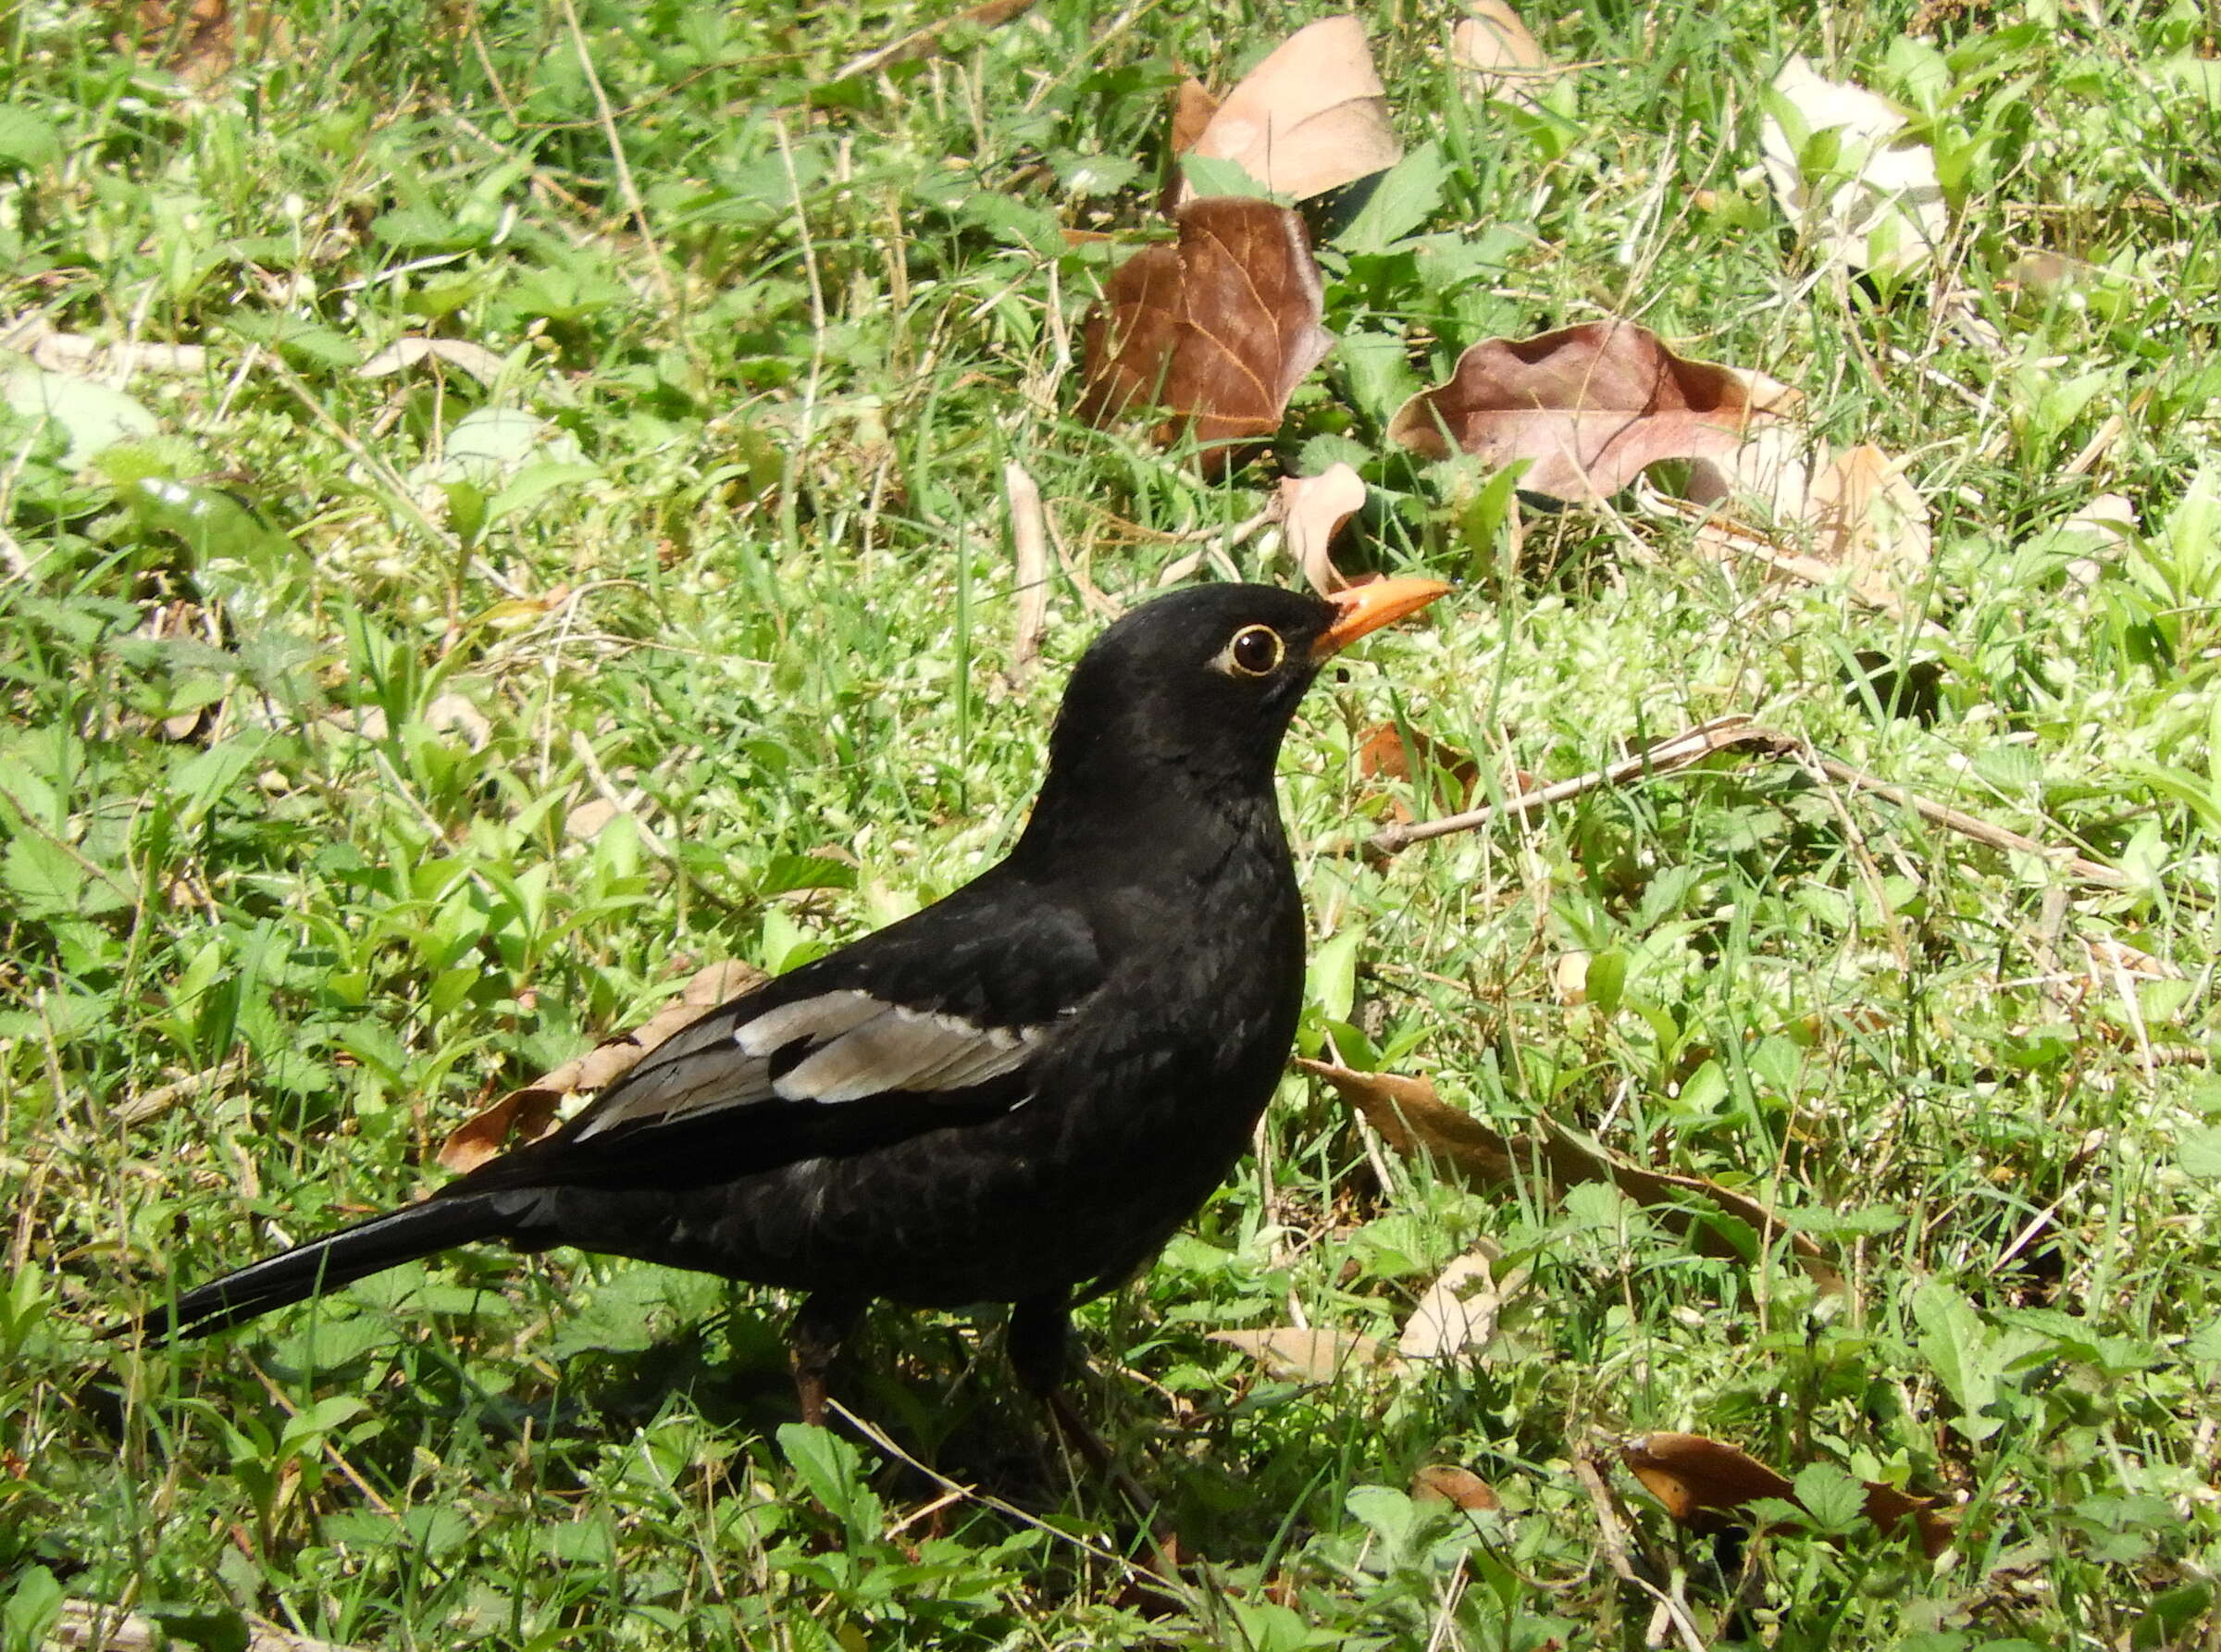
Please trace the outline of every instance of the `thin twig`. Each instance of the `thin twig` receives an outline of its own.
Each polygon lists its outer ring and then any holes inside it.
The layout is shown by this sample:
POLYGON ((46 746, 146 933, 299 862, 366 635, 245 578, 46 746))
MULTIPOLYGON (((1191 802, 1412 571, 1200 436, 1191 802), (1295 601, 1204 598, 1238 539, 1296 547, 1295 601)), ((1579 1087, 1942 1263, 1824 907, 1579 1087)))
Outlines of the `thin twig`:
POLYGON ((1522 819, 1590 791, 1642 776, 1667 773, 1722 751, 1747 744, 1766 745, 1783 738, 1753 725, 1749 716, 1738 714, 1718 718, 1672 736, 1622 760, 1594 771, 1462 813, 1432 820, 1393 824, 1375 834, 1363 846, 1367 856, 1384 859, 1415 843, 1488 826, 1500 817, 1522 819))
POLYGON ((943 51, 943 36, 959 26, 968 23, 984 30, 996 27, 1029 10, 1036 0, 986 0, 953 16, 925 26, 886 45, 856 56, 836 70, 830 80, 837 83, 901 63, 938 55, 943 51))
POLYGON ((1584 1449, 1574 1455, 1574 1473, 1590 1497, 1598 1521, 1601 1540, 1607 1562, 1617 1576, 1646 1594, 1662 1609, 1682 1638, 1687 1652, 1706 1652, 1706 1642, 1682 1604, 1638 1571, 1629 1552, 1628 1530, 1620 1519, 1609 1489, 1596 1467, 1594 1459, 1584 1449))
POLYGON ((614 113, 600 80, 572 0, 560 0, 562 10, 584 77, 595 105, 598 119, 610 153, 618 187, 649 256, 651 267, 670 317, 676 320, 681 314, 680 300, 630 169, 616 127, 614 113))
POLYGON ((1841 785, 1883 798, 1931 823, 1991 848, 2034 856, 2078 881, 2121 890, 2139 887, 2129 875, 1928 798, 1819 752, 1799 738, 1756 725, 1739 713, 1693 727, 1603 768, 1458 814, 1385 826, 1361 846, 1367 857, 1384 860, 1414 843, 1485 826, 1500 817, 1521 818, 1600 788, 1684 767, 1723 750, 1752 749, 1795 760, 1841 785))
POLYGON ((1021 465, 1011 460, 1004 465, 1004 478, 1010 515, 1018 603, 1011 677, 1014 681, 1023 680, 1037 662, 1047 627, 1048 596, 1048 536, 1043 503, 1037 483, 1021 465))
POLYGON ((1003 1499, 950 1478, 901 1447, 882 1430, 856 1414, 837 1397, 827 1397, 828 1408, 881 1450, 954 1495, 1073 1546, 1092 1557, 1118 1568, 1174 1597, 1185 1596, 1185 1584, 1079 1534, 1050 1524, 1003 1499))

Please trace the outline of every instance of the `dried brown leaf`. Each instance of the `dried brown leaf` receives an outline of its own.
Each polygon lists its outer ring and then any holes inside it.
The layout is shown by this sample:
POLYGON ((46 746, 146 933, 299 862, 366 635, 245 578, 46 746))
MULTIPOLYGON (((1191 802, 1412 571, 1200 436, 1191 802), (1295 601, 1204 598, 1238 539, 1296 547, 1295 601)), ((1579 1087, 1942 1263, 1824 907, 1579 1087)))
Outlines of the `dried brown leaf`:
POLYGON ((1174 156, 1187 153, 1195 147, 1220 107, 1220 102, 1200 80, 1191 75, 1174 88, 1170 95, 1171 106, 1170 149, 1174 156))
MULTIPOLYGON (((1673 1232, 1688 1234, 1700 1250, 1731 1257, 1739 1254, 1731 1241, 1701 1223, 1694 1207, 1708 1205, 1768 1236, 1781 1225, 1770 1211, 1757 1200, 1701 1177, 1655 1171, 1628 1163, 1551 1120, 1537 1120, 1532 1133, 1515 1142, 1472 1116, 1442 1101, 1427 1080, 1392 1074, 1365 1073, 1301 1059, 1296 1065, 1327 1081, 1399 1154, 1426 1158, 1471 1185, 1482 1186, 1510 1180, 1517 1166, 1541 1167, 1557 1183, 1609 1182, 1673 1232)), ((1838 1293, 1845 1287, 1842 1275, 1809 1235, 1792 1233, 1789 1244, 1797 1261, 1823 1290, 1838 1293)))
POLYGON ((1445 458, 1456 448, 1498 466, 1532 460, 1519 485, 1526 491, 1578 503, 1619 491, 1653 463, 1667 459, 1726 458, 1755 430, 1780 416, 1782 386, 1717 364, 1680 357, 1639 324, 1615 320, 1589 323, 1523 340, 1491 339, 1466 350, 1447 382, 1413 396, 1389 423, 1390 437, 1427 457, 1445 458))
POLYGON ((1169 441, 1181 423, 1190 424, 1200 441, 1222 444, 1266 438, 1278 429, 1289 396, 1334 342, 1320 326, 1323 290, 1301 220, 1292 212, 1255 199, 1215 196, 1192 203, 1178 212, 1179 242, 1148 247, 1116 269, 1085 323, 1086 389, 1078 407, 1079 416, 1102 426, 1137 405, 1161 405, 1176 416, 1157 437, 1169 441))
MULTIPOLYGON (((1634 1437, 1621 1446, 1622 1460, 1677 1522, 1702 1532, 1717 1531, 1729 1522, 1719 1516, 1742 1513, 1753 1502, 1768 1497, 1797 1504, 1793 1484, 1788 1478, 1733 1446, 1693 1434, 1660 1432, 1634 1437)), ((1915 1521, 1924 1552, 1932 1559, 1951 1544, 1952 1522, 1926 1499, 1914 1497, 1886 1484, 1865 1482, 1867 1517, 1885 1532, 1908 1516, 1915 1521)))
POLYGON ((1925 502, 1896 464, 1880 448, 1867 443, 1840 453, 1813 478, 1804 515, 1816 528, 1815 556, 1852 572, 1855 582, 1869 595, 1881 591, 1900 592, 1926 576, 1931 550, 1929 513, 1925 502))
POLYGON ((1483 102, 1499 100, 1530 109, 1538 107, 1537 93, 1558 71, 1510 5, 1502 0, 1474 0, 1470 16, 1456 24, 1452 33, 1451 58, 1454 67, 1469 73, 1473 94, 1483 102))
POLYGON ((564 1100, 570 1096, 592 1094, 610 1086, 658 1046, 710 1010, 765 980, 765 973, 741 961, 728 961, 704 967, 689 979, 678 997, 637 1027, 618 1035, 484 1108, 450 1133, 435 1154, 435 1162, 453 1173, 465 1173, 493 1158, 543 1137, 554 1128, 564 1100))
POLYGON ((1367 495, 1366 485, 1353 466, 1339 461, 1316 477, 1291 477, 1281 479, 1275 504, 1283 522, 1287 547, 1312 588, 1321 595, 1328 595, 1349 585, 1331 562, 1331 541, 1343 524, 1364 506, 1367 495))
POLYGON ((1403 150, 1389 122, 1387 101, 1359 19, 1346 15, 1321 19, 1297 31, 1233 88, 1187 152, 1198 156, 1232 160, 1271 192, 1302 201, 1393 167, 1403 150))
POLYGON ((1485 1480, 1461 1466, 1441 1464, 1422 1466, 1414 1475, 1410 1494, 1415 1502, 1447 1501, 1460 1509, 1478 1513, 1500 1509, 1501 1500, 1485 1480))
POLYGON ((1288 1381, 1325 1383, 1336 1380, 1344 1372, 1393 1362, 1396 1355, 1376 1339, 1353 1333, 1325 1329, 1275 1327, 1265 1329, 1212 1332, 1210 1339, 1234 1348, 1254 1360, 1271 1374, 1288 1381))

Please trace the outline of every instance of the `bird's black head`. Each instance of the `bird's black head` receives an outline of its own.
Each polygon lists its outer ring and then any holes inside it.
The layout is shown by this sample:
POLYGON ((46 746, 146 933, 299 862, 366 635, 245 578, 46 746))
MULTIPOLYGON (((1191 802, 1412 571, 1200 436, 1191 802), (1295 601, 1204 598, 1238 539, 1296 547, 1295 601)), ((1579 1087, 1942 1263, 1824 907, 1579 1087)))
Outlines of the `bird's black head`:
POLYGON ((1049 776, 1036 817, 1065 789, 1112 797, 1124 788, 1164 786, 1173 776, 1206 796, 1230 791, 1269 799, 1272 764, 1297 703, 1325 661, 1358 637, 1421 608, 1449 588, 1429 580, 1377 581, 1328 598, 1254 584, 1196 587, 1151 601, 1122 617, 1091 645, 1072 674, 1051 740, 1049 776))

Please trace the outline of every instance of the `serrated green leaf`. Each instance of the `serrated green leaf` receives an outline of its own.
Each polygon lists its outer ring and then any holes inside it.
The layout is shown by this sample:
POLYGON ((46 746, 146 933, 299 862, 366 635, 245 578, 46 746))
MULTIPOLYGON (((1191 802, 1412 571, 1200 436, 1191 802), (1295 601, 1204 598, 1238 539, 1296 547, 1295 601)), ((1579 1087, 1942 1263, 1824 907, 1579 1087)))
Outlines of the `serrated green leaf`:
POLYGON ((1821 1531, 1843 1532, 1865 1516, 1866 1490, 1860 1482, 1833 1462, 1814 1462, 1802 1468, 1793 1481, 1796 1499, 1821 1531))

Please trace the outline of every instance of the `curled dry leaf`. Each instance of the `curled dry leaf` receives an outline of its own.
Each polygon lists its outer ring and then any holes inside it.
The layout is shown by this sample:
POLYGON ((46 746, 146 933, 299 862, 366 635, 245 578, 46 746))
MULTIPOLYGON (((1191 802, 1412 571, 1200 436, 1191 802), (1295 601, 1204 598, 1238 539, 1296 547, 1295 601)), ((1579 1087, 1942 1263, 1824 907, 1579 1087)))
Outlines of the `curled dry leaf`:
POLYGON ((1484 1512, 1501 1509, 1500 1499, 1487 1481, 1461 1466, 1443 1464, 1422 1466, 1413 1476, 1410 1496, 1415 1502, 1446 1501, 1467 1511, 1484 1512))
POLYGON ((1537 93, 1558 72, 1515 11, 1505 0, 1474 0, 1470 15, 1454 26, 1451 46, 1452 66, 1469 74, 1474 95, 1482 101, 1501 101, 1532 110, 1539 107, 1537 93))
POLYGON ((1259 1363, 1268 1373, 1284 1380, 1322 1384, 1336 1380, 1345 1372, 1394 1362, 1394 1353, 1374 1338, 1349 1332, 1296 1327, 1277 1327, 1263 1329, 1211 1332, 1210 1340, 1236 1348, 1259 1363))
MULTIPOLYGON (((1412 759, 1438 783, 1441 796, 1455 806, 1463 807, 1480 783, 1480 770, 1471 756, 1414 727, 1384 722, 1365 731, 1359 743, 1356 759, 1360 777, 1407 783, 1413 779, 1412 759)), ((1408 820, 1410 813, 1398 799, 1393 808, 1396 818, 1408 820)))
POLYGON ((1349 585, 1331 561, 1331 540, 1347 518, 1363 507, 1367 495, 1365 483, 1352 466, 1337 462, 1318 476, 1283 478, 1273 504, 1283 523, 1287 547, 1313 590, 1325 596, 1349 585))
POLYGON ((465 340, 428 338, 410 334, 396 341, 356 369, 357 378, 377 378, 399 372, 429 358, 455 366, 487 385, 494 384, 505 364, 505 358, 490 348, 465 340))
MULTIPOLYGON (((1718 1516, 1742 1513, 1751 1504, 1766 1497, 1798 1504, 1793 1482, 1731 1445, 1696 1435, 1661 1432, 1633 1437, 1621 1446, 1621 1459, 1677 1522, 1704 1533, 1719 1530, 1729 1522, 1718 1516)), ((1884 1484, 1865 1481, 1867 1517, 1885 1532, 1908 1516, 1914 1520, 1924 1552, 1932 1559, 1950 1546, 1952 1523, 1926 1499, 1915 1497, 1884 1484)))
POLYGON ((1179 242, 1148 247, 1116 269, 1084 324, 1085 386, 1078 415, 1100 426, 1138 405, 1160 405, 1177 416, 1157 435, 1167 441, 1184 422, 1207 444, 1267 438, 1278 429, 1289 396, 1334 344, 1334 336, 1318 326, 1323 303, 1321 279, 1301 220, 1295 213, 1255 199, 1215 196, 1192 203, 1178 212, 1179 242))
POLYGON ((1809 229, 1825 254, 1857 269, 1908 270, 1927 259, 1947 234, 1950 216, 1929 146, 1900 136, 1906 118, 1885 101, 1857 85, 1825 80, 1803 56, 1795 56, 1776 75, 1771 90, 1793 113, 1810 136, 1830 130, 1838 133, 1839 156, 1830 175, 1843 177, 1817 204, 1807 192, 1798 145, 1771 110, 1761 124, 1762 155, 1769 181, 1786 214, 1809 229))
POLYGON ((1485 1242, 1475 1250, 1450 1262, 1427 1289, 1402 1328, 1396 1352, 1406 1360, 1441 1360, 1480 1356, 1493 1338, 1505 1302, 1523 1286, 1530 1273, 1526 1268, 1512 1269, 1500 1279, 1496 1272, 1502 1261, 1500 1248, 1485 1242))
POLYGON ((1931 551, 1929 512, 1923 498, 1904 475, 1903 468, 1878 447, 1867 443, 1840 453, 1813 478, 1805 515, 1815 529, 1814 555, 1853 573, 1855 582, 1868 592, 1903 590, 1925 578, 1931 551))
POLYGON ((1652 463, 1667 459, 1725 458, 1786 410, 1795 392, 1756 375, 1676 355, 1651 331, 1629 321, 1591 322, 1523 340, 1490 339, 1465 351, 1447 382, 1414 396, 1391 419, 1388 434, 1400 444, 1433 459, 1463 450, 1499 468, 1520 460, 1532 461, 1519 481, 1524 491, 1576 503, 1618 492, 1652 463))
MULTIPOLYGON (((1407 1076, 1359 1072, 1320 1062, 1299 1059, 1296 1064, 1330 1084, 1400 1155, 1425 1158, 1474 1186, 1508 1182, 1518 1172, 1541 1173, 1561 1185, 1607 1181, 1672 1231, 1689 1235, 1701 1251, 1731 1257, 1739 1254, 1731 1241, 1698 1220, 1705 1205, 1746 1224, 1764 1236, 1780 1229, 1775 1213, 1756 1199, 1700 1177, 1651 1170, 1626 1162, 1552 1120, 1537 1120, 1529 1132, 1513 1138, 1439 1099, 1430 1082, 1407 1076)), ((1843 1291, 1843 1276, 1809 1235, 1789 1235, 1793 1256, 1823 1291, 1843 1291)))
POLYGON ((438 1165, 463 1174, 512 1149, 528 1144, 552 1132, 565 1098, 599 1092, 627 1073, 650 1052, 710 1009, 740 994, 767 978, 763 971, 738 960, 707 966, 689 978, 677 998, 636 1028, 616 1036, 479 1111, 447 1137, 434 1157, 438 1165))
POLYGON ((1174 214, 1186 194, 1186 184, 1179 158, 1192 150, 1219 107, 1219 100, 1199 79, 1188 75, 1169 94, 1170 129, 1167 153, 1159 192, 1159 207, 1168 217, 1174 214))
POLYGON ((1197 156, 1233 161, 1269 191, 1301 201, 1393 167, 1403 152, 1389 122, 1387 101, 1359 19, 1346 15, 1321 19, 1297 31, 1241 81, 1213 112, 1187 152, 1197 156))

